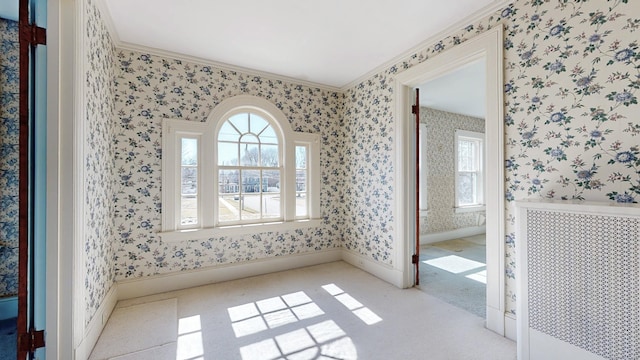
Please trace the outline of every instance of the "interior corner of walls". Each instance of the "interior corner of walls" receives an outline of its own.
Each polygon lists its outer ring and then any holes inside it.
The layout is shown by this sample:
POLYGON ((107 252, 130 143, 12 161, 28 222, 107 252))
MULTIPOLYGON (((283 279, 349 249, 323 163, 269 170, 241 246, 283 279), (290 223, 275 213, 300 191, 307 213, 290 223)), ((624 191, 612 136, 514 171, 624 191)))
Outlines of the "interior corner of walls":
POLYGON ((362 255, 349 250, 343 249, 342 252, 342 260, 391 284, 399 288, 404 288, 403 275, 403 271, 396 269, 389 265, 374 261, 362 255))
POLYGON ((75 349, 75 360, 83 360, 88 359, 95 345, 118 301, 118 286, 115 282, 111 287, 92 319, 85 328, 83 333, 83 337, 79 345, 75 349))

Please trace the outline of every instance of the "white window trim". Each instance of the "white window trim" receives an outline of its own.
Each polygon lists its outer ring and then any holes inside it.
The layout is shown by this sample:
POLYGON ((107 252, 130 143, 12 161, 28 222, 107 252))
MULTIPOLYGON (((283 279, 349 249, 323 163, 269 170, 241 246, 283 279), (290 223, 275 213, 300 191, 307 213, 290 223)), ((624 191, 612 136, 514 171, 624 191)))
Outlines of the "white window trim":
POLYGON ((321 177, 319 156, 320 152, 320 143, 318 134, 293 132, 285 115, 274 105, 265 99, 246 95, 242 95, 225 100, 215 107, 205 122, 200 122, 172 119, 163 119, 162 140, 163 151, 162 164, 162 223, 160 235, 164 242, 195 240, 211 237, 277 231, 319 226, 321 222, 320 197, 321 177), (282 138, 281 164, 284 169, 281 180, 281 195, 284 205, 282 219, 252 223, 225 225, 218 225, 214 213, 218 205, 218 198, 215 194, 217 175, 216 141, 214 141, 217 131, 231 114, 240 110, 249 111, 265 116, 282 138), (197 226, 186 229, 181 226, 179 209, 180 201, 179 173, 180 165, 179 142, 182 137, 197 137, 199 154, 198 182, 198 204, 201 208, 197 226), (296 218, 295 167, 295 145, 303 145, 308 147, 308 217, 302 219, 296 218), (205 206, 202 199, 215 199, 210 206, 205 206), (203 166, 210 162, 212 166, 203 166))
POLYGON ((454 185, 455 199, 455 204, 454 208, 456 213, 479 211, 483 210, 485 206, 485 199, 484 195, 485 191, 484 187, 485 155, 485 148, 486 146, 484 133, 455 129, 454 150, 454 155, 455 159, 454 163, 455 181, 454 185), (465 138, 470 138, 478 140, 482 142, 482 146, 480 148, 480 157, 481 159, 478 180, 479 182, 478 187, 480 204, 476 204, 464 206, 459 206, 458 189, 458 180, 459 176, 458 165, 458 145, 460 137, 465 138))

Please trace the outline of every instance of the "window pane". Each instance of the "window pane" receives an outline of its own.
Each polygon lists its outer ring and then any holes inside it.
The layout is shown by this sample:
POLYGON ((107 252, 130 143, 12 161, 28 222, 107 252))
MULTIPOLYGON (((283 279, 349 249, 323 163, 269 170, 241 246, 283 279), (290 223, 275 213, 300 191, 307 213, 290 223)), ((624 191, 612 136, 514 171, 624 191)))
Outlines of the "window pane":
POLYGON ((296 191, 306 191, 307 177, 307 171, 305 170, 297 170, 296 173, 296 191))
POLYGON ((458 193, 458 205, 462 206, 469 205, 473 205, 477 204, 477 195, 476 191, 477 187, 477 174, 469 172, 460 172, 458 175, 458 185, 457 189, 458 193))
POLYGON ((308 215, 308 205, 307 194, 305 193, 297 193, 296 196, 296 217, 307 217, 308 215))
POLYGON ((238 194, 240 189, 239 184, 239 170, 219 170, 218 175, 218 189, 219 193, 224 194, 238 194))
POLYGON ((197 159, 198 155, 197 148, 197 139, 193 138, 182 138, 181 145, 181 165, 197 165, 197 159))
POLYGON ((262 190, 265 192, 280 192, 280 170, 262 170, 263 176, 262 180, 264 185, 262 190))
POLYGON ((306 156, 307 151, 307 147, 303 146, 296 146, 296 152, 295 150, 296 157, 295 162, 296 160, 296 168, 299 169, 306 169, 307 165, 306 163, 307 161, 307 154, 306 156))
POLYGON ((218 140, 235 142, 239 141, 240 135, 241 135, 237 130, 237 129, 233 127, 229 121, 226 121, 221 128, 219 133, 218 136, 218 140))
POLYGON ((266 167, 279 167, 279 155, 278 150, 279 150, 277 145, 261 145, 261 158, 262 162, 261 166, 266 167))
POLYGON ((280 182, 280 171, 266 170, 263 173, 263 184, 266 184, 266 190, 262 198, 262 210, 263 218, 279 218, 281 215, 281 205, 280 182))
POLYGON ((260 134, 266 127, 271 125, 266 121, 266 120, 259 116, 255 114, 250 114, 249 132, 256 134, 260 134))
POLYGON ((218 173, 218 189, 219 193, 218 218, 220 222, 228 222, 232 221, 236 222, 240 220, 239 210, 241 206, 241 199, 239 180, 239 170, 220 170, 218 173))
POLYGON ((274 130, 273 127, 269 126, 269 127, 265 128, 259 135, 261 143, 265 144, 278 144, 278 139, 274 130))
POLYGON ((308 208, 307 177, 307 170, 304 169, 300 170, 296 170, 296 217, 304 217, 308 216, 308 208))
POLYGON ((197 176, 197 168, 193 167, 182 167, 181 172, 181 225, 190 225, 198 223, 198 210, 197 195, 198 191, 197 176))
POLYGON ((242 142, 240 145, 240 164, 243 166, 258 166, 259 162, 259 145, 252 143, 246 143, 242 142))
POLYGON ((218 155, 217 153, 218 161, 218 165, 227 166, 234 166, 238 165, 238 144, 236 143, 218 142, 218 155))
POLYGON ((478 171, 478 145, 479 145, 477 141, 460 139, 458 143, 458 171, 478 171))
POLYGON ((261 197, 260 193, 252 193, 248 194, 244 194, 243 199, 241 203, 241 220, 245 221, 248 220, 259 220, 261 217, 260 211, 261 197))
POLYGON ((237 129, 240 134, 243 134, 249 132, 248 119, 248 113, 241 113, 243 114, 238 114, 231 117, 230 117, 228 121, 237 129))

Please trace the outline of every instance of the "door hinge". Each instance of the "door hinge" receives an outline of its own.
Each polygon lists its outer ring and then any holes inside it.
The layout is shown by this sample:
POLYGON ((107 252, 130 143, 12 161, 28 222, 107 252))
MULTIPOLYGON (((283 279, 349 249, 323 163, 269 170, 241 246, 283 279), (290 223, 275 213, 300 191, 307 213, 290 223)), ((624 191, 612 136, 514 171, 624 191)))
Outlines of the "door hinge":
POLYGON ((35 46, 38 45, 46 45, 46 28, 39 27, 35 24, 29 24, 21 28, 21 32, 25 35, 25 39, 27 39, 31 45, 35 46))
POLYGON ((417 264, 419 261, 419 255, 415 254, 413 255, 412 256, 412 264, 417 264))
POLYGON ((34 352, 36 349, 40 348, 45 347, 45 334, 44 330, 40 330, 30 329, 29 332, 21 334, 18 338, 18 349, 21 351, 26 351, 30 353, 34 352))
POLYGON ((412 105, 411 110, 412 108, 412 114, 417 114, 418 112, 418 106, 416 105, 412 105))

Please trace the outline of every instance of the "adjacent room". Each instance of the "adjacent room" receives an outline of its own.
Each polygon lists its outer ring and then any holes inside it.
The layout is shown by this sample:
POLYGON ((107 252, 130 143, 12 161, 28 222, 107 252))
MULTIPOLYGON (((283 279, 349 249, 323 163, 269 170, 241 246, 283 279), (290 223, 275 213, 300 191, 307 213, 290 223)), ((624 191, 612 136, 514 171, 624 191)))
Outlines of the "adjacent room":
POLYGON ((560 352, 567 359, 640 359, 640 170, 638 82, 640 75, 640 6, 629 0, 512 0, 304 1, 294 0, 226 2, 153 0, 37 0, 30 5, 47 11, 30 16, 38 25, 27 40, 17 37, 24 25, 0 8, 0 345, 22 339, 22 353, 34 351, 36 330, 46 331, 46 344, 34 356, 51 359, 382 359, 405 358, 452 359, 547 359, 560 352), (19 38, 30 47, 29 115, 17 114, 19 38), (29 272, 20 272, 19 246, 28 247, 29 272), (14 166, 27 154, 27 167, 14 166), (16 190, 29 179, 28 192, 16 190))

